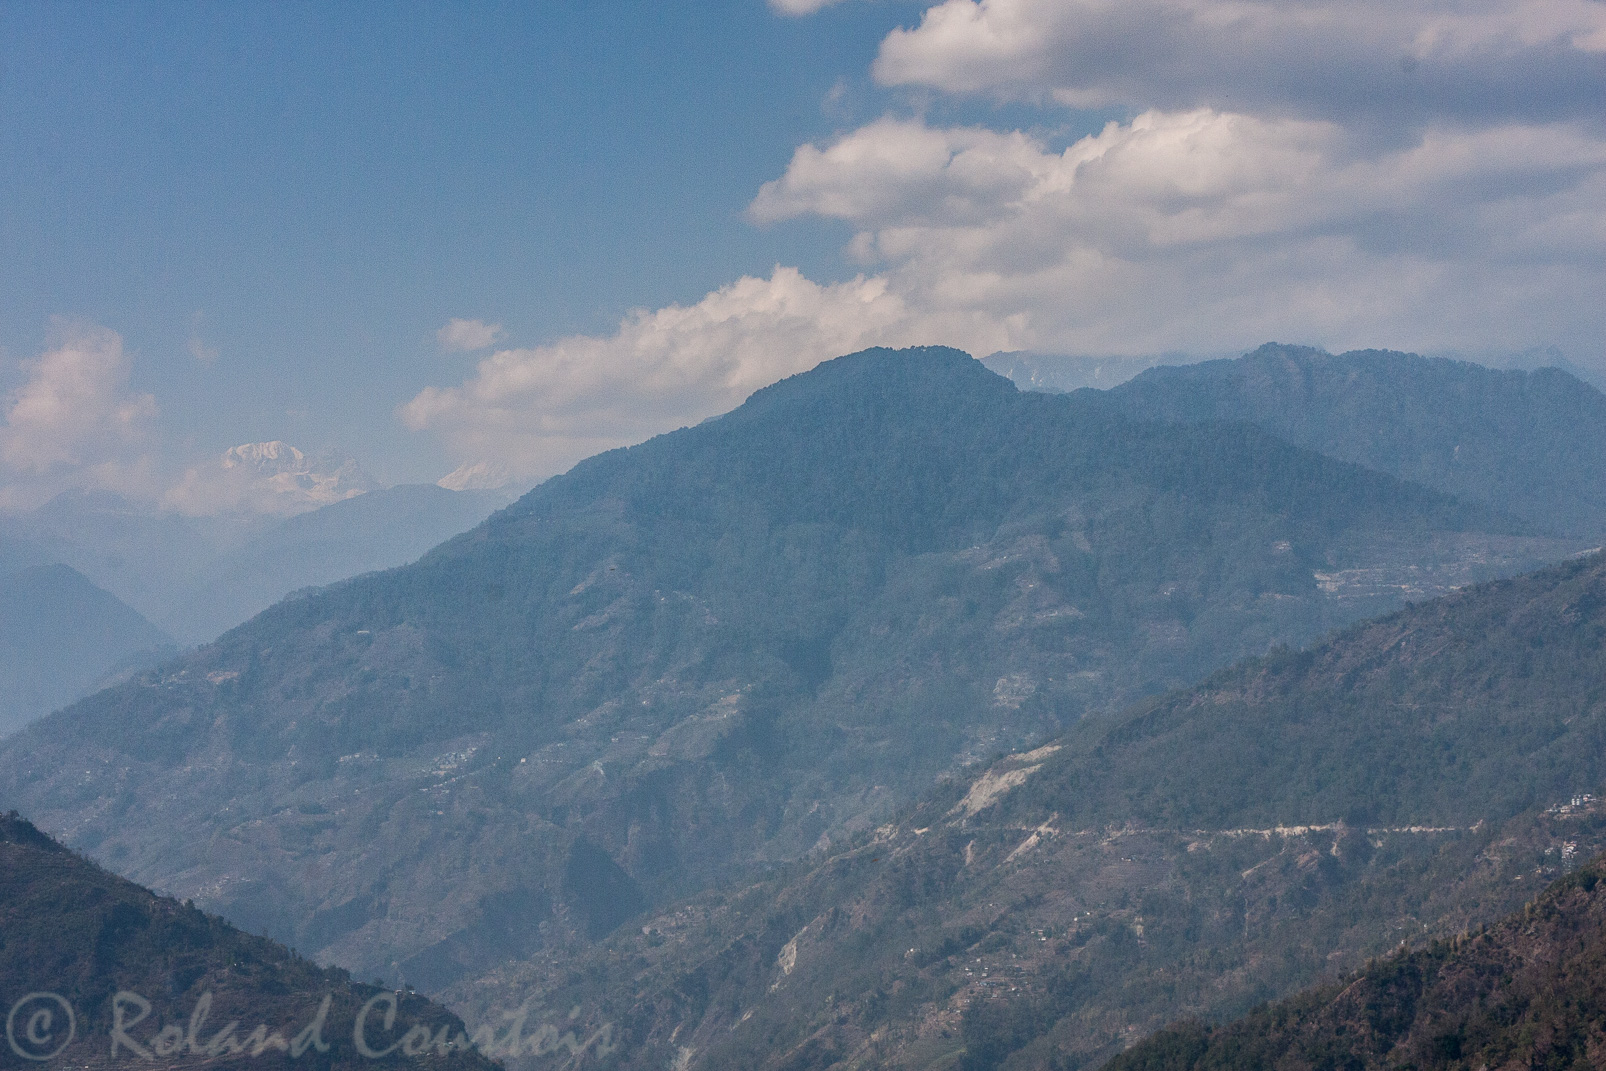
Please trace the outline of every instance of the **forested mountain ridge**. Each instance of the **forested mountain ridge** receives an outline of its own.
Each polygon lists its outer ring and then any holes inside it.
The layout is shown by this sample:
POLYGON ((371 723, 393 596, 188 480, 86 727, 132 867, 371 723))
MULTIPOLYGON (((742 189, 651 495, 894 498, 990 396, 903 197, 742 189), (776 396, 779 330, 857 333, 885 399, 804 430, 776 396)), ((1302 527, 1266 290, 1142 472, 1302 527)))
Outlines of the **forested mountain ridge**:
POLYGON ((435 987, 477 975, 490 965, 592 941, 645 907, 874 826, 956 766, 1054 734, 1082 715, 1192 680, 1233 659, 1398 605, 1407 593, 1524 568, 1576 546, 1532 538, 1490 510, 1285 444, 1247 424, 1139 422, 1092 398, 1025 394, 958 351, 931 349, 854 354, 763 390, 728 416, 589 460, 411 565, 287 600, 194 654, 66 710, 0 747, 0 798, 118 870, 360 971, 435 987), (1347 593, 1334 577, 1362 568, 1410 574, 1414 584, 1347 593))
POLYGON ((965 1070, 1093 1067, 1145 1034, 1186 1016, 1227 1017, 1383 954, 1401 940, 1454 934, 1498 918, 1572 863, 1606 849, 1606 810, 1597 796, 1606 780, 1606 556, 1600 555, 1477 587, 1353 627, 1306 652, 1285 651, 1243 662, 1198 686, 1141 703, 1115 719, 1088 719, 1042 747, 986 764, 945 785, 890 824, 760 882, 652 911, 581 958, 504 967, 448 993, 467 1008, 483 993, 528 985, 550 1002, 593 1001, 622 1023, 623 1067, 649 1067, 687 1051, 687 1068, 957 1067, 965 1070))
POLYGON ((1344 980, 1254 1011, 1245 1018, 1214 1030, 1199 1022, 1179 1024, 1153 1036, 1106 1065, 1106 1071, 1302 1071, 1336 1067, 1367 1071, 1399 1068, 1488 1069, 1598 1067, 1606 1060, 1606 864, 1598 859, 1553 884, 1521 911, 1493 925, 1382 958, 1344 980))
POLYGON ((1474 501, 1493 503, 1549 530, 1592 538, 1606 535, 1606 395, 1562 369, 1497 370, 1466 362, 1370 349, 1333 355, 1308 347, 1268 344, 1238 359, 1153 368, 1104 393, 1110 403, 1133 415, 1159 420, 1248 420, 1288 441, 1474 501))
POLYGON ((1352 628, 1309 650, 1278 652, 1219 672, 1200 685, 1141 704, 1116 728, 1099 733, 1094 747, 1065 747, 1026 788, 1001 803, 1003 813, 1024 821, 1053 809, 1072 822, 1126 821, 1177 826, 1296 824, 1344 819, 1355 825, 1456 825, 1516 813, 1606 781, 1606 555, 1596 554, 1530 574, 1461 591, 1352 628), (1109 770, 1168 769, 1165 779, 1110 778, 1109 770))
MULTIPOLYGON (((200 1066, 355 1068, 376 1064, 357 1050, 353 1029, 362 1005, 379 998, 365 1042, 371 1052, 380 1052, 416 1026, 435 1036, 470 1037, 462 1021, 424 998, 354 983, 345 971, 321 968, 264 938, 251 936, 190 905, 159 897, 74 855, 15 814, 0 814, 0 1006, 9 1012, 7 1045, 0 1048, 0 1067, 28 1067, 55 1060, 77 1067, 200 1066), (390 1031, 382 1023, 387 1009, 395 1012, 390 1031)), ((394 1050, 381 1065, 488 1070, 496 1065, 467 1046, 440 1055, 429 1051, 405 1058, 394 1050)), ((494 1035, 483 1035, 485 1049, 510 1040, 502 1023, 494 1035)))

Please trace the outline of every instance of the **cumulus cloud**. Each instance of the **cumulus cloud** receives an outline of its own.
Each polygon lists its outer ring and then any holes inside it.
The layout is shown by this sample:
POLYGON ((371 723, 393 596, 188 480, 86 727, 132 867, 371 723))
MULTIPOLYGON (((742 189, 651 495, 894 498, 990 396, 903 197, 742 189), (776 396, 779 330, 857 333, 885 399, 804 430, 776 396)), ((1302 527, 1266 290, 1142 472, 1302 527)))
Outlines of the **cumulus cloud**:
POLYGON ((1035 141, 1020 132, 1002 134, 979 128, 934 130, 920 123, 883 119, 821 148, 809 144, 797 149, 783 177, 764 185, 749 208, 749 216, 762 224, 807 214, 859 221, 915 216, 981 219, 995 214, 1000 207, 1018 199, 1054 165, 1035 141))
POLYGON ((539 478, 559 472, 583 457, 706 418, 736 405, 754 390, 834 356, 869 346, 944 342, 989 351, 1009 347, 1010 325, 986 311, 960 304, 941 310, 915 310, 881 278, 861 278, 825 286, 810 281, 794 269, 778 267, 768 279, 745 277, 711 293, 694 305, 633 312, 610 337, 575 336, 545 346, 498 351, 480 362, 473 377, 457 388, 427 388, 399 410, 407 427, 439 433, 469 471, 480 462, 497 463, 515 479, 539 478))
POLYGON ((1596 0, 1096 0, 947 0, 927 10, 916 28, 894 30, 882 43, 873 71, 882 84, 920 86, 953 93, 979 93, 1086 108, 1117 106, 1183 111, 1201 107, 1274 116, 1419 122, 1445 118, 1481 124, 1599 118, 1600 101, 1606 98, 1606 6, 1596 0))
MULTIPOLYGON (((1145 112, 1129 123, 1114 123, 1056 153, 1021 132, 999 133, 979 128, 932 128, 919 121, 883 120, 851 132, 826 147, 802 146, 782 177, 763 186, 749 211, 764 222, 815 213, 885 230, 888 249, 904 249, 918 228, 990 227, 1023 218, 1035 229, 1051 223, 1053 244, 1067 239, 1126 253, 1182 243, 1359 223, 1382 216, 1452 213, 1508 198, 1547 197, 1587 182, 1606 166, 1606 141, 1579 125, 1510 126, 1486 130, 1435 130, 1404 146, 1376 150, 1335 122, 1265 118, 1202 109, 1183 113, 1145 112)), ((998 246, 1015 245, 1026 235, 1013 233, 991 238, 998 246)))
POLYGON ((496 344, 503 335, 502 324, 489 324, 476 319, 453 318, 436 332, 437 343, 443 352, 469 352, 489 348, 496 344))
POLYGON ((5 399, 5 418, 0 430, 0 506, 27 507, 67 488, 92 488, 148 492, 154 477, 150 443, 158 408, 152 395, 130 389, 131 362, 116 331, 92 325, 58 322, 54 330, 53 348, 25 364, 26 381, 5 399))
POLYGON ((749 211, 766 221, 810 214, 849 220, 859 228, 852 247, 864 262, 884 266, 889 289, 913 309, 963 302, 1013 320, 1022 345, 1043 350, 1126 353, 1229 348, 1270 337, 1422 347, 1513 343, 1565 333, 1570 343, 1600 338, 1606 322, 1586 295, 1606 284, 1606 141, 1585 125, 1563 124, 1431 129, 1408 143, 1380 148, 1334 121, 1259 117, 1201 109, 1182 113, 1147 112, 1055 152, 1018 132, 928 127, 920 122, 883 120, 847 134, 830 145, 801 147, 784 175, 762 188, 749 211))
POLYGON ((132 361, 118 332, 96 325, 57 321, 49 350, 23 365, 25 381, 0 403, 0 509, 28 510, 67 490, 107 490, 141 507, 203 516, 229 512, 289 515, 354 496, 379 486, 352 459, 327 455, 310 457, 284 442, 243 444, 201 463, 187 465, 175 478, 172 444, 163 440, 155 397, 131 389, 132 361))
POLYGON ((465 465, 499 461, 518 479, 549 475, 579 459, 727 409, 764 384, 862 346, 945 343, 982 355, 1005 349, 1120 355, 1238 350, 1275 337, 1342 347, 1379 345, 1428 350, 1522 347, 1543 339, 1586 356, 1606 333, 1606 141, 1582 123, 1431 128, 1409 142, 1382 146, 1331 120, 1259 117, 1201 109, 1178 113, 1149 111, 1056 151, 1027 134, 883 119, 820 146, 802 146, 783 175, 761 188, 748 211, 760 223, 813 215, 846 220, 857 229, 850 249, 875 274, 824 285, 781 267, 768 279, 744 278, 690 306, 633 313, 610 337, 571 337, 548 346, 495 352, 460 387, 426 389, 400 410, 408 427, 436 432, 465 465))

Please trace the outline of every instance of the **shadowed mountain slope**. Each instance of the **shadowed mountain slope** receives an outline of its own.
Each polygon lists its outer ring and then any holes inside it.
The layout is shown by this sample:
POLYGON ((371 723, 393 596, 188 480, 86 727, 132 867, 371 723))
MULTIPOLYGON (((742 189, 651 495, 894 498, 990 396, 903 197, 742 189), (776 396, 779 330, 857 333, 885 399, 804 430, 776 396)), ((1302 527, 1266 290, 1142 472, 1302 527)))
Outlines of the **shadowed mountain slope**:
POLYGON ((1087 719, 1047 745, 968 771, 887 825, 760 882, 654 910, 577 960, 504 966, 447 994, 469 1009, 486 993, 527 987, 548 1003, 594 1002, 620 1021, 624 1067, 657 1067, 688 1049, 687 1068, 955 1067, 966 1070, 1093 1067, 1143 1035, 1186 1016, 1223 1017, 1359 965, 1406 939, 1457 933, 1508 912, 1569 864, 1606 848, 1606 644, 1606 556, 1598 556, 1471 589, 1350 629, 1306 653, 1278 652, 1217 674, 1201 686, 1145 702, 1114 719, 1087 719))
POLYGON ((8 1013, 8 1044, 0 1050, 0 1067, 37 1067, 53 1061, 78 1067, 201 1066, 354 1068, 377 1065, 472 1069, 497 1066, 471 1050, 374 1061, 357 1052, 353 1030, 359 1010, 372 998, 380 998, 364 1041, 377 1053, 416 1027, 468 1038, 462 1021, 424 998, 353 983, 345 971, 321 968, 264 938, 250 936, 189 905, 159 897, 74 855, 14 813, 0 816, 0 999, 8 1013), (393 1030, 382 1029, 384 1012, 394 1009, 393 1030), (114 1048, 114 1031, 129 1041, 114 1048))
POLYGON ((1427 947, 1387 956, 1339 982, 1260 1009, 1241 1020, 1213 1030, 1202 1023, 1183 1023, 1148 1039, 1106 1065, 1107 1071, 1301 1071, 1334 1068, 1368 1071, 1408 1067, 1454 1069, 1595 1068, 1606 1062, 1606 863, 1598 860, 1554 883, 1523 910, 1484 930, 1431 942, 1427 947))
POLYGON ((1529 538, 1485 509, 1286 444, 1248 425, 1138 423, 1095 399, 1023 393, 956 350, 854 354, 768 388, 727 416, 585 462, 411 565, 285 601, 192 655, 77 705, 0 747, 0 799, 140 881, 188 897, 327 959, 423 985, 442 986, 501 962, 585 944, 649 906, 872 827, 956 766, 1031 743, 1092 712, 1195 679, 1233 659, 1399 605, 1403 595, 1528 567, 1577 545, 1529 538), (1409 583, 1344 586, 1356 572, 1407 577, 1409 583))
POLYGON ((1597 539, 1606 531, 1606 395, 1561 369, 1498 370, 1458 361, 1374 349, 1333 355, 1312 348, 1269 344, 1241 358, 1151 369, 1106 393, 1110 402, 1130 414, 1157 420, 1248 420, 1291 442, 1474 501, 1489 502, 1552 531, 1597 539))
POLYGON ((145 659, 145 664, 172 654, 172 640, 137 612, 66 565, 36 565, 0 577, 0 735, 6 734, 86 694, 105 678, 131 660, 145 659))

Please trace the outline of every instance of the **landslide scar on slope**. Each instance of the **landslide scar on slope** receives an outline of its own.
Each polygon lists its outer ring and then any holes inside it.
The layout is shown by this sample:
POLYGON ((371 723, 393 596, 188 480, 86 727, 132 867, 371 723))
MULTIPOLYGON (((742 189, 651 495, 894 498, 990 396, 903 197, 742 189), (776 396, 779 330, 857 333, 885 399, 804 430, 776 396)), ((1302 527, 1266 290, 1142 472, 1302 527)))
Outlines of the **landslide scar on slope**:
POLYGON ((1015 761, 1039 760, 1032 764, 1001 771, 996 768, 987 771, 973 784, 963 799, 950 812, 950 816, 964 810, 966 817, 971 817, 995 803, 1011 790, 1025 782, 1031 774, 1041 768, 1041 760, 1059 749, 1060 745, 1049 745, 1015 757, 1015 761))

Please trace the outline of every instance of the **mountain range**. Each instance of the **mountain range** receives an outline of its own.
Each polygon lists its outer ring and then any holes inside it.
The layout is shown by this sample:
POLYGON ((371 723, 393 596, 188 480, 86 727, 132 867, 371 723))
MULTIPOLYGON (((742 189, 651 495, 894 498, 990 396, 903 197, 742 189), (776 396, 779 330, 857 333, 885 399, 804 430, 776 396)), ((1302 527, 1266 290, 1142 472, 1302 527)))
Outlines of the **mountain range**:
POLYGON ((1597 539, 1606 534, 1606 481, 1601 480, 1601 457, 1606 455, 1606 395, 1563 369, 1498 370, 1464 362, 1373 350, 1333 355, 1311 348, 1269 344, 1241 358, 1150 369, 1099 395, 1131 416, 1163 421, 1246 420, 1287 441, 1473 501, 1491 503, 1546 530, 1597 539))
MULTIPOLYGON (((476 1019, 511 1000, 577 1008, 577 1031, 617 1030, 619 1066, 1090 1066, 1181 1015, 1218 1019, 1365 961, 1408 935, 1454 932, 1507 907, 1580 854, 1606 848, 1593 797, 1597 770, 1601 562, 1592 557, 1515 581, 1468 587, 1589 549, 1600 467, 1569 445, 1606 429, 1606 398, 1564 372, 1502 372, 1396 354, 1342 354, 1269 347, 1234 362, 1151 370, 1108 392, 1025 393, 956 350, 866 351, 765 389, 728 416, 586 462, 409 565, 297 593, 206 646, 81 702, 0 744, 0 798, 109 866, 331 963, 441 993, 476 1019), (1514 491, 1559 469, 1571 512, 1514 491), (1335 627, 1449 593, 1297 652, 1335 627)), ((340 531, 387 531, 373 491, 303 517, 302 546, 332 517, 340 531)))
POLYGON ((930 349, 853 354, 761 391, 728 416, 589 460, 414 563, 281 602, 215 643, 70 708, 0 746, 0 798, 118 870, 360 972, 437 988, 481 977, 492 965, 586 947, 644 909, 862 835, 968 763, 1042 741, 1081 720, 1200 677, 1224 664, 1477 579, 1528 569, 1588 545, 1539 533, 1531 522, 1286 443, 1244 422, 1137 420, 1101 394, 1026 394, 957 350, 930 349))
MULTIPOLYGON (((1606 556, 1598 556, 1470 589, 1352 628, 1305 652, 1281 651, 1228 668, 1200 685, 1140 703, 1115 718, 1090 718, 1041 746, 965 771, 883 826, 755 882, 733 885, 648 912, 585 953, 505 964, 444 992, 456 1006, 472 1010, 487 994, 518 990, 550 1004, 583 1003, 621 1023, 621 1067, 754 1068, 1092 1068, 1176 1019, 1219 1020, 1362 965, 1405 941, 1452 937, 1500 918, 1556 877, 1606 848, 1606 556)), ((1198 1066, 1248 1066, 1228 1054, 1198 1066)))

